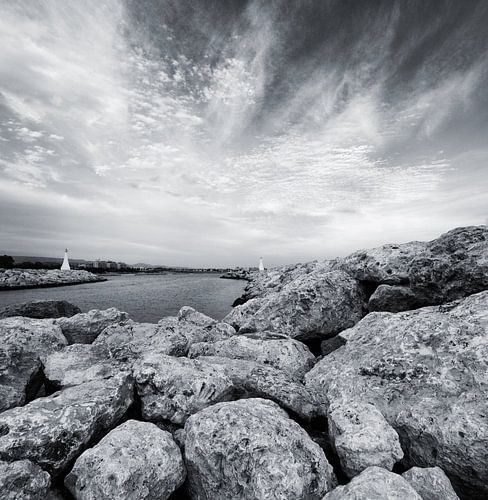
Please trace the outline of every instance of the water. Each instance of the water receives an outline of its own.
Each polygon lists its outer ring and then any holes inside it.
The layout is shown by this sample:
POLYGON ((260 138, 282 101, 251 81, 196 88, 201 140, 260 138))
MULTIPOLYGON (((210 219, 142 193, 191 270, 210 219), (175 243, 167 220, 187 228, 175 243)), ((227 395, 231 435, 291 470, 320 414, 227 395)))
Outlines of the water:
POLYGON ((35 300, 66 300, 80 307, 83 312, 93 309, 103 309, 114 307, 129 313, 131 319, 141 322, 156 322, 164 316, 175 315, 182 306, 188 305, 216 319, 221 319, 231 311, 233 301, 243 293, 246 281, 221 279, 215 274, 168 274, 159 275, 129 274, 107 276, 109 281, 64 287, 31 289, 0 292, 0 308, 12 304, 35 300))

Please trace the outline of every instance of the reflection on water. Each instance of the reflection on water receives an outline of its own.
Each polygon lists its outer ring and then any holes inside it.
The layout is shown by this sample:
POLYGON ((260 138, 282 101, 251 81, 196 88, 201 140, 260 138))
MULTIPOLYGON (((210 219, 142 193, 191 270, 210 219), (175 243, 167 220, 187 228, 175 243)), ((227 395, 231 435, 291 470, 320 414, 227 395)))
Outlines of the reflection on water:
POLYGON ((127 275, 108 276, 108 282, 78 285, 65 287, 32 289, 0 292, 0 306, 34 300, 66 300, 80 307, 83 312, 96 308, 101 309, 112 307, 128 312, 132 319, 142 322, 156 322, 164 316, 175 315, 182 306, 188 305, 216 319, 221 319, 231 310, 234 299, 241 295, 246 282, 242 281, 221 279, 215 274, 168 274, 158 275, 133 274, 127 275))

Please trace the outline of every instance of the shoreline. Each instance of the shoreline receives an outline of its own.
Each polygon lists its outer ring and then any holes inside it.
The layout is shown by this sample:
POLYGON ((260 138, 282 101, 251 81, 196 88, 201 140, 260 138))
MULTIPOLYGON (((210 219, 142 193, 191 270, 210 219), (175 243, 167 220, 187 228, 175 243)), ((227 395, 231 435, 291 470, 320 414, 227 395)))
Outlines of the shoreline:
POLYGON ((109 279, 98 279, 96 280, 86 280, 77 282, 59 283, 34 284, 30 285, 10 286, 0 286, 0 292, 9 291, 23 290, 28 289, 49 288, 80 285, 83 284, 96 283, 105 282, 109 279))

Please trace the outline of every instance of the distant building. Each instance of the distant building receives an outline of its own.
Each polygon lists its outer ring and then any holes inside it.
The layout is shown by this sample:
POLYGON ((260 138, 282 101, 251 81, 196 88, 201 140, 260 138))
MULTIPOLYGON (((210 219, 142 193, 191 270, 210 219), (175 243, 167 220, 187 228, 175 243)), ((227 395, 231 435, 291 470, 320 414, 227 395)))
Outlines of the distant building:
POLYGON ((65 249, 64 258, 61 268, 61 270, 65 271, 71 269, 70 266, 68 256, 68 249, 65 249))
POLYGON ((264 266, 262 257, 261 256, 259 263, 259 272, 264 272, 265 268, 264 266))

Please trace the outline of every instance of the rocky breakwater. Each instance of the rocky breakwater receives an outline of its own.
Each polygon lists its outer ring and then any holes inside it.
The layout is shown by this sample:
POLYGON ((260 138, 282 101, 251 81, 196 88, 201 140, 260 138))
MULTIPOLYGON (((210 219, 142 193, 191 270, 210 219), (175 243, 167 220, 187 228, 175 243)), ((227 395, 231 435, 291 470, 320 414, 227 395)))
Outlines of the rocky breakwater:
POLYGON ((72 270, 68 271, 54 270, 24 269, 13 268, 15 269, 0 269, 0 290, 7 290, 31 288, 64 286, 103 281, 107 280, 87 271, 81 270, 72 270))

